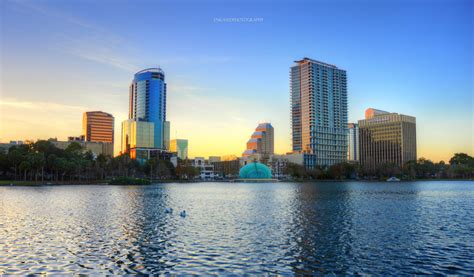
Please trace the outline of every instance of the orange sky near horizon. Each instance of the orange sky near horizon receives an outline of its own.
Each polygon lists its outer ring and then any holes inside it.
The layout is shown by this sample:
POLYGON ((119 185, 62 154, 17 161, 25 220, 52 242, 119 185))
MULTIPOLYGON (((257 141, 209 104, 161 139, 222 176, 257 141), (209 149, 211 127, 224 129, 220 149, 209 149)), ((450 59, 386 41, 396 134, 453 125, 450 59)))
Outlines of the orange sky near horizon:
MULTIPOLYGON (((66 140, 68 136, 76 136, 81 134, 82 128, 82 112, 95 109, 81 106, 57 104, 46 102, 30 102, 0 99, 1 124, 0 129, 0 142, 6 142, 13 140, 32 140, 54 138, 61 140, 66 140)), ((206 124, 196 125, 196 122, 211 122, 214 115, 211 113, 207 115, 203 114, 189 117, 182 115, 171 116, 171 139, 177 138, 184 138, 189 140, 189 157, 204 156, 202 157, 214 156, 235 155, 239 157, 245 149, 246 143, 252 133, 259 122, 264 122, 250 118, 227 118, 231 121, 227 125, 224 120, 217 124, 206 124)), ((463 152, 473 156, 473 143, 467 139, 457 139, 457 143, 445 143, 448 141, 454 139, 440 129, 438 133, 438 139, 427 139, 424 133, 424 127, 417 123, 417 138, 418 158, 423 157, 436 162, 441 160, 448 161, 454 153, 463 152)), ((275 131, 275 153, 282 154, 291 151, 291 143, 289 119, 281 121, 272 121, 275 131)), ((127 118, 127 112, 112 113, 115 117, 115 154, 119 154, 120 146, 121 122, 127 118)))

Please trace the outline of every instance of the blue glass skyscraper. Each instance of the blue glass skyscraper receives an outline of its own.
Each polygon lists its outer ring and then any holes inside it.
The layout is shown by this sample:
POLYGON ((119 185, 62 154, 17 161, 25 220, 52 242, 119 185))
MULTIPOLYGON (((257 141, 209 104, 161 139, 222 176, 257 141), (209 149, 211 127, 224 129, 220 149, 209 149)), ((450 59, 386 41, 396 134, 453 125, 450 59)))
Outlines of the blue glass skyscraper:
POLYGON ((130 87, 129 112, 129 119, 140 121, 150 122, 154 124, 154 148, 167 149, 167 144, 169 141, 169 124, 166 120, 166 90, 165 75, 162 69, 158 68, 149 68, 140 71, 135 74, 134 79, 130 87))

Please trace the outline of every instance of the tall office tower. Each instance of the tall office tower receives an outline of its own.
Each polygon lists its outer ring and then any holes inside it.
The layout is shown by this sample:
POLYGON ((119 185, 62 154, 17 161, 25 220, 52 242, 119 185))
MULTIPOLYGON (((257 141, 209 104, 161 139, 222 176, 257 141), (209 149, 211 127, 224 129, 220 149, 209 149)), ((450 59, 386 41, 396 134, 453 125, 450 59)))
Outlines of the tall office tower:
POLYGON ((167 147, 166 143, 169 142, 169 122, 166 121, 166 92, 165 73, 159 68, 149 68, 138 72, 135 74, 134 79, 130 87, 129 119, 132 119, 136 121, 142 121, 149 122, 154 124, 154 148, 163 149, 167 147))
POLYGON ((348 126, 348 145, 347 160, 350 161, 359 161, 359 127, 357 123, 349 123, 348 126))
POLYGON ((380 111, 376 114, 374 114, 368 110, 366 112, 366 119, 358 121, 359 125, 360 161, 362 166, 368 169, 375 170, 379 165, 387 163, 395 164, 401 167, 408 161, 417 160, 416 145, 416 118, 411 116, 403 115, 395 113, 391 113, 380 111))
POLYGON ((122 153, 130 153, 131 149, 144 148, 154 148, 154 124, 150 122, 142 121, 136 121, 132 119, 122 121, 122 153))
POLYGON ((290 68, 290 76, 291 115, 292 141, 293 152, 309 154, 308 157, 312 157, 315 165, 324 166, 329 166, 346 160, 347 156, 347 129, 348 123, 347 88, 346 71, 338 68, 335 66, 307 58, 303 58, 290 68))
POLYGON ((188 157, 188 140, 186 139, 175 139, 170 141, 170 150, 171 152, 175 152, 177 153, 177 157, 183 160, 187 159, 188 157))
POLYGON ((274 130, 273 126, 269 123, 260 123, 257 127, 251 137, 248 141, 246 150, 241 154, 244 156, 248 156, 253 154, 274 155, 274 130))
POLYGON ((114 117, 110 114, 100 111, 93 111, 89 112, 83 112, 83 132, 84 140, 88 142, 100 142, 109 143, 112 145, 108 148, 112 150, 109 154, 113 155, 114 131, 114 117))

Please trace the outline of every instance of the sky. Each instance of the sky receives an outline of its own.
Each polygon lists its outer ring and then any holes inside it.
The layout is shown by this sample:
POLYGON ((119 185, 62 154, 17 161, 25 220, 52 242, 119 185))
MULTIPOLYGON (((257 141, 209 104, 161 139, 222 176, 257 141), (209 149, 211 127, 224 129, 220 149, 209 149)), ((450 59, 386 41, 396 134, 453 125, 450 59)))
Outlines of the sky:
POLYGON ((83 111, 101 110, 115 115, 115 152, 120 151, 120 123, 128 117, 128 90, 134 74, 141 69, 160 66, 165 72, 167 85, 167 118, 171 123, 171 138, 189 139, 189 156, 241 155, 252 132, 259 122, 271 122, 275 129, 275 151, 282 154, 291 151, 289 84, 289 69, 295 60, 307 57, 335 65, 347 71, 348 87, 349 122, 363 119, 365 109, 370 107, 415 116, 417 120, 417 155, 434 161, 449 160, 453 153, 462 152, 474 155, 474 137, 473 32, 474 2, 455 0, 341 1, 153 1, 147 0, 119 1, 2 0, 0 4, 1 89, 0 98, 0 141, 57 138, 64 141, 68 136, 81 135, 83 111))

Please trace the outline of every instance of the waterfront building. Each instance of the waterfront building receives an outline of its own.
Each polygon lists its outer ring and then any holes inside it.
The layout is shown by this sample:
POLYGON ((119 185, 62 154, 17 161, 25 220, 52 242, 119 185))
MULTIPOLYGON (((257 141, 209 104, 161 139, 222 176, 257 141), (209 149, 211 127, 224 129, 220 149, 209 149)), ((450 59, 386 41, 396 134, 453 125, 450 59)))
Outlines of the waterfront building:
POLYGON ((122 123, 122 153, 130 153, 130 157, 143 162, 151 158, 156 158, 169 160, 172 154, 167 152, 170 148, 170 122, 166 120, 166 92, 165 73, 159 68, 147 68, 136 73, 130 86, 129 99, 129 118, 122 123))
POLYGON ((153 123, 153 130, 154 142, 152 147, 160 149, 167 149, 167 144, 169 141, 169 122, 166 121, 166 90, 165 75, 162 69, 158 68, 147 68, 136 73, 130 87, 129 100, 129 119, 153 123))
POLYGON ((169 149, 171 152, 175 152, 177 153, 177 157, 181 159, 182 160, 184 160, 188 158, 188 140, 186 139, 173 139, 175 140, 171 140, 169 149))
POLYGON ((260 123, 257 127, 251 137, 248 141, 246 150, 243 152, 242 156, 248 156, 253 154, 257 154, 272 155, 274 152, 274 130, 273 126, 269 123, 260 123))
POLYGON ((131 119, 129 119, 122 122, 122 153, 129 153, 131 149, 136 148, 154 148, 154 122, 138 121, 131 119))
POLYGON ((359 160, 359 127, 357 123, 349 123, 348 126, 348 145, 347 160, 351 162, 358 162, 359 160))
POLYGON ((83 112, 83 135, 85 141, 94 142, 105 142, 114 143, 114 118, 111 114, 100 111, 92 111, 88 112, 83 112))
POLYGON ((318 166, 317 161, 318 160, 316 155, 315 154, 303 153, 289 153, 285 155, 285 158, 288 163, 292 163, 294 164, 301 165, 308 169, 313 169, 317 167, 318 166))
POLYGON ((402 167, 408 161, 417 160, 416 133, 416 117, 370 109, 366 110, 366 119, 358 121, 359 129, 360 157, 360 162, 362 166, 370 170, 374 170, 380 165, 388 163, 394 164, 402 167))
POLYGON ((217 162, 221 161, 221 157, 219 156, 209 156, 208 161, 211 163, 217 162))
POLYGON ((205 180, 214 179, 215 176, 214 171, 214 165, 210 163, 203 157, 195 157, 191 162, 191 166, 198 168, 200 172, 199 177, 201 179, 205 180))
POLYGON ((78 139, 82 139, 88 142, 101 142, 108 143, 111 145, 109 146, 112 150, 110 155, 113 156, 114 138, 114 118, 111 114, 100 111, 92 111, 83 113, 82 134, 78 139))
POLYGON ((130 149, 129 153, 131 159, 135 159, 141 163, 142 164, 146 162, 147 160, 151 159, 155 159, 171 161, 173 165, 173 166, 177 166, 177 162, 173 163, 174 154, 166 150, 154 148, 145 148, 135 147, 137 148, 130 149))
POLYGON ((311 158, 316 160, 309 163, 320 166, 327 166, 347 160, 347 129, 348 119, 346 71, 329 64, 307 58, 294 62, 297 63, 290 70, 291 123, 292 133, 292 144, 293 152, 308 154, 304 159, 311 158))
POLYGON ((214 174, 217 176, 225 178, 237 178, 239 174, 240 166, 240 161, 239 159, 235 159, 233 160, 211 161, 210 160, 211 163, 214 167, 214 174))
POLYGON ((169 150, 170 148, 170 123, 169 121, 165 121, 164 123, 163 134, 163 149, 165 150, 169 150))
POLYGON ((59 141, 56 139, 49 139, 50 142, 58 148, 62 149, 66 149, 71 143, 78 143, 84 150, 85 151, 91 151, 96 157, 101 154, 109 156, 113 156, 113 144, 108 142, 95 142, 82 140, 78 140, 74 137, 71 137, 71 139, 67 141, 59 141))

